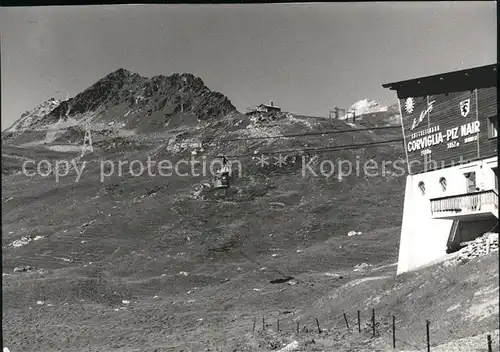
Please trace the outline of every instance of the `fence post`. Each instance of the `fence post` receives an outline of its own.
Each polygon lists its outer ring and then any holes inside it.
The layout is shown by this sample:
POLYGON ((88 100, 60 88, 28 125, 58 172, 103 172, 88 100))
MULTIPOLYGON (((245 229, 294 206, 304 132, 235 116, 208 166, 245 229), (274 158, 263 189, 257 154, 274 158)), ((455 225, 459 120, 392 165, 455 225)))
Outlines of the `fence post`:
POLYGON ((427 342, 427 351, 430 352, 430 335, 429 328, 430 322, 428 319, 426 322, 426 326, 427 342))
POLYGON ((488 352, 492 352, 493 351, 492 348, 492 344, 491 335, 487 335, 488 347, 488 352))
POLYGON ((396 335, 395 331, 396 327, 395 322, 395 316, 393 315, 393 343, 393 349, 397 348, 396 347, 396 335))
POLYGON ((322 334, 321 333, 321 328, 320 327, 318 318, 316 318, 316 322, 318 330, 318 333, 322 334))
POLYGON ((252 333, 254 333, 255 329, 256 322, 256 318, 254 318, 253 323, 252 333))
POLYGON ((373 307, 372 312, 372 324, 373 336, 374 338, 376 333, 375 322, 375 310, 373 307))
POLYGON ((279 317, 277 320, 277 332, 281 331, 280 330, 279 321, 279 317))
POLYGON ((299 321, 297 321, 297 322, 296 326, 297 324, 296 331, 298 335, 299 332, 299 321))
POLYGON ((343 313, 345 322, 346 324, 347 329, 349 329, 348 319, 347 318, 346 313, 343 313))
POLYGON ((360 320, 360 312, 358 309, 357 314, 358 322, 357 320, 358 325, 358 329, 359 333, 361 333, 360 320))

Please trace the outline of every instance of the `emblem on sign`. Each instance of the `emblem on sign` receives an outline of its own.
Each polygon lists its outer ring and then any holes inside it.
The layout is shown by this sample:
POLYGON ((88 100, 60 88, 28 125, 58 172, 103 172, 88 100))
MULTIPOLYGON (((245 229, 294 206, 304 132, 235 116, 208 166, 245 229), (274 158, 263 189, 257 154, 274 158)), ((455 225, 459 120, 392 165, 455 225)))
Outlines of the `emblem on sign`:
POLYGON ((412 130, 416 128, 424 119, 427 116, 432 112, 433 108, 433 103, 434 105, 435 101, 431 101, 433 102, 429 102, 426 109, 422 111, 421 111, 418 121, 415 117, 413 120, 412 126, 411 126, 410 130, 412 130))
POLYGON ((408 114, 411 114, 413 112, 414 108, 414 99, 410 97, 406 99, 405 104, 405 109, 408 114))
POLYGON ((460 107, 461 115, 464 117, 466 117, 468 114, 470 110, 470 99, 465 100, 460 102, 460 107))

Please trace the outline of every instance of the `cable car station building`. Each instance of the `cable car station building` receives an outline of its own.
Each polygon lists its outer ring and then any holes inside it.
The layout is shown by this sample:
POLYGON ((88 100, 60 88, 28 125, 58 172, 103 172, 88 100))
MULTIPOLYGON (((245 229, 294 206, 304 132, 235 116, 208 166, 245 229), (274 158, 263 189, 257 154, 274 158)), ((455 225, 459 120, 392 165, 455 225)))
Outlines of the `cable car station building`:
POLYGON ((450 253, 461 249, 460 243, 472 240, 486 232, 498 232, 498 155, 497 130, 498 126, 497 105, 497 64, 491 65, 381 85, 397 92, 408 167, 397 272, 399 274, 441 261, 450 253))

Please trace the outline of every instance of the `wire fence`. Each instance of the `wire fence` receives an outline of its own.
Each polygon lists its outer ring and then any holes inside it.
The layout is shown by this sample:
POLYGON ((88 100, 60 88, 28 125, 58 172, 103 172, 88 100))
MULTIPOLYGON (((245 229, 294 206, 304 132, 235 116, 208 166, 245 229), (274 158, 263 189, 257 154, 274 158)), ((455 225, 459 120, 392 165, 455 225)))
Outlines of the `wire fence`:
MULTIPOLYGON (((307 319, 282 318, 278 317, 270 318, 263 316, 259 319, 254 318, 252 324, 252 335, 262 332, 290 335, 297 339, 301 337, 310 337, 311 333, 317 336, 321 336, 325 339, 331 339, 338 340, 339 337, 345 340, 347 335, 358 341, 351 343, 357 347, 367 341, 372 342, 376 341, 380 345, 387 346, 382 350, 405 350, 409 348, 418 351, 430 351, 439 345, 432 338, 440 335, 439 331, 433 331, 433 325, 429 319, 422 322, 420 331, 415 331, 414 327, 409 332, 407 327, 401 328, 402 322, 396 315, 391 315, 380 318, 376 316, 376 310, 372 307, 369 317, 358 309, 354 319, 346 311, 321 323, 318 317, 311 316, 307 319), (418 336, 418 341, 414 338, 408 335, 418 336)), ((491 334, 487 334, 482 345, 481 351, 492 352, 494 347, 491 334)), ((351 345, 349 351, 353 350, 351 345)), ((301 349, 294 349, 295 352, 301 349)), ((372 346, 370 350, 375 350, 372 346)))

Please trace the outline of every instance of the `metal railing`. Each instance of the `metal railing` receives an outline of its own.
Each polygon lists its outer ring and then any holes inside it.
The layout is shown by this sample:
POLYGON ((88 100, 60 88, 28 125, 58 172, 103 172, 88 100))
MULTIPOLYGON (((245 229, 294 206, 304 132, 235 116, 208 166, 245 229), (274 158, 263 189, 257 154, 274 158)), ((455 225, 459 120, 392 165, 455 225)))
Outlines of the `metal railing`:
POLYGON ((434 216, 435 214, 440 212, 455 212, 480 211, 482 206, 489 205, 495 205, 498 209, 498 193, 494 190, 483 191, 465 194, 431 199, 431 210, 434 216))

